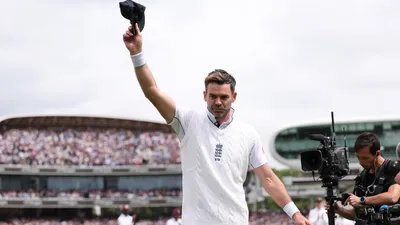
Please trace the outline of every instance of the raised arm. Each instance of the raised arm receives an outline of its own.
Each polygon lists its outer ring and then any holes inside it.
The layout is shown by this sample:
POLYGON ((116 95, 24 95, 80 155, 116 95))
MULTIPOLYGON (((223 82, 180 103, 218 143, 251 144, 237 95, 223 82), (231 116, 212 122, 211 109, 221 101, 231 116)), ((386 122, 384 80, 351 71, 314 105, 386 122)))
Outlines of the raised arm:
POLYGON ((135 70, 136 75, 137 79, 146 98, 153 104, 164 119, 168 124, 172 121, 175 115, 176 107, 175 102, 169 96, 164 93, 157 87, 156 82, 151 71, 146 62, 142 49, 142 35, 139 29, 137 24, 135 24, 136 34, 135 36, 131 31, 132 27, 131 25, 123 36, 123 40, 127 49, 129 50, 135 70))

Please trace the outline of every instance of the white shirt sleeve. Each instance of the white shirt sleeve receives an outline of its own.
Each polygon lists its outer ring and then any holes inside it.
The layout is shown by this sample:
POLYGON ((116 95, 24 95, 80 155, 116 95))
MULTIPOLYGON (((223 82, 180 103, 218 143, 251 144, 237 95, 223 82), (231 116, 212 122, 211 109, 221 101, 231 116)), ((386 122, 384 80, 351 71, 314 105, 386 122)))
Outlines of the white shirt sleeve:
POLYGON ((122 225, 123 224, 122 221, 122 217, 120 215, 118 218, 118 225, 122 225))
POLYGON ((328 224, 328 217, 326 211, 327 210, 319 210, 315 208, 313 208, 309 213, 309 219, 311 223, 316 224, 328 224))
POLYGON ((259 135, 254 129, 253 132, 253 138, 254 136, 253 145, 250 154, 250 166, 253 170, 254 169, 263 165, 268 162, 267 158, 265 154, 264 148, 259 135))
POLYGON ((323 220, 326 225, 330 224, 329 223, 329 221, 328 216, 326 211, 325 209, 323 216, 323 220))
POLYGON ((169 219, 166 224, 167 225, 172 225, 179 224, 179 223, 174 221, 173 219, 169 219))
POLYGON ((180 140, 181 141, 182 141, 189 127, 190 123, 191 120, 194 114, 194 111, 184 107, 180 107, 176 106, 176 110, 174 119, 169 123, 169 124, 177 135, 180 140))
POLYGON ((315 209, 311 209, 309 213, 308 219, 309 219, 311 223, 315 223, 317 221, 318 217, 318 215, 315 209))

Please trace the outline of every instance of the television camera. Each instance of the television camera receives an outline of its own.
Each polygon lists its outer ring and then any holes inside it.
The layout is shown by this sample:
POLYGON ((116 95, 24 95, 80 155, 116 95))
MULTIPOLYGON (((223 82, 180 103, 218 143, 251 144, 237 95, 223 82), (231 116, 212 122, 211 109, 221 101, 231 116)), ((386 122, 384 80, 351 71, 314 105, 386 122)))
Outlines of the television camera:
POLYGON ((334 225, 335 214, 333 205, 335 200, 339 200, 343 202, 350 196, 346 193, 339 197, 334 194, 333 190, 338 188, 338 181, 350 173, 348 158, 348 149, 346 145, 346 139, 344 139, 345 144, 344 147, 336 146, 335 134, 334 113, 331 111, 332 129, 332 135, 328 136, 325 134, 312 134, 308 137, 312 140, 319 141, 320 143, 316 150, 305 151, 301 153, 301 166, 303 171, 307 172, 311 171, 315 176, 314 171, 318 171, 322 182, 322 187, 327 187, 327 195, 325 199, 330 206, 328 212, 329 225, 334 225))

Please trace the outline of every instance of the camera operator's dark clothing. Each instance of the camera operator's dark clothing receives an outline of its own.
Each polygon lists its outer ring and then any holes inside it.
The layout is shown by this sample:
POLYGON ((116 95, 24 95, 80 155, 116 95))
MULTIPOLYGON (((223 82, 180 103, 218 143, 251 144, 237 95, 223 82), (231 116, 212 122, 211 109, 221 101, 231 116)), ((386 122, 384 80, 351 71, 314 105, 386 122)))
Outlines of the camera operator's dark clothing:
POLYGON ((354 194, 359 197, 366 196, 373 196, 377 195, 381 193, 387 192, 390 186, 396 183, 393 176, 389 176, 385 171, 387 169, 387 165, 390 160, 386 159, 383 163, 377 170, 375 173, 370 173, 366 168, 356 177, 355 182, 356 180, 354 194))
MULTIPOLYGON (((356 177, 355 182, 355 188, 353 192, 356 196, 360 197, 365 196, 374 196, 382 193, 387 192, 390 186, 396 183, 393 176, 388 175, 385 171, 388 169, 387 163, 391 161, 386 158, 382 165, 377 169, 375 173, 370 173, 369 170, 365 169, 356 177)), ((356 224, 366 224, 362 221, 368 221, 368 215, 366 215, 367 208, 373 208, 374 212, 379 212, 380 205, 369 206, 362 205, 358 207, 355 207, 356 219, 356 224)))

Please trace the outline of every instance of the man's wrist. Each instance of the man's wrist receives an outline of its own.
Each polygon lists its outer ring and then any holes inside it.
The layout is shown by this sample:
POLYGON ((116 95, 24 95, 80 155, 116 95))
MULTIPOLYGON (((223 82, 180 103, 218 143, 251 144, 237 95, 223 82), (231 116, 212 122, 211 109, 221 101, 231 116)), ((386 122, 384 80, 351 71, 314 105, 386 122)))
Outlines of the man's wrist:
MULTIPOLYGON (((293 214, 292 219, 295 219, 296 216, 300 216, 301 215, 300 211, 297 211, 293 214)), ((318 216, 317 220, 321 219, 319 217, 318 216)))
POLYGON ((146 65, 146 59, 143 52, 139 52, 139 53, 133 55, 131 54, 130 56, 133 64, 135 68, 138 67, 140 67, 144 65, 145 63, 146 65))
POLYGON ((129 52, 131 56, 136 55, 143 52, 143 50, 139 49, 141 50, 129 51, 129 52))
POLYGON ((288 216, 293 219, 296 214, 296 213, 300 212, 300 211, 294 203, 294 202, 290 201, 292 202, 287 203, 283 208, 283 209, 288 216))
POLYGON ((361 198, 360 196, 360 204, 365 205, 366 203, 366 196, 362 196, 361 198))

